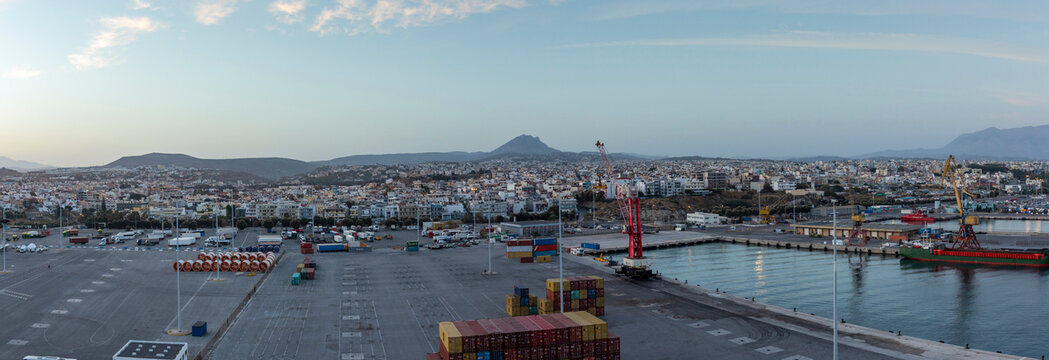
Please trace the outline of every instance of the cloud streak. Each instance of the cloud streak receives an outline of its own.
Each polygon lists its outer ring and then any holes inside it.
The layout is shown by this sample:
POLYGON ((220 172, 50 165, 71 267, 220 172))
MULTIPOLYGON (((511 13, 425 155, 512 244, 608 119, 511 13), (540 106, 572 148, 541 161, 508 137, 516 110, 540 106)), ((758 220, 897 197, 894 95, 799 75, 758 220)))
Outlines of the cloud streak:
POLYGON ((989 88, 984 90, 992 96, 998 98, 1004 102, 1015 106, 1036 107, 1049 107, 1049 95, 1025 92, 1021 91, 1005 89, 989 88))
POLYGON ((501 8, 519 8, 526 5, 525 0, 420 0, 414 1, 392 0, 379 0, 371 2, 360 0, 339 0, 334 8, 326 8, 316 17, 310 30, 321 34, 325 34, 342 31, 352 35, 366 31, 384 31, 389 26, 404 28, 425 26, 445 21, 462 20, 474 14, 491 12, 501 8))
POLYGON ((270 4, 269 9, 268 7, 269 12, 277 16, 277 21, 286 24, 292 24, 303 20, 303 17, 301 13, 306 7, 306 0, 279 0, 270 4))
POLYGON ((727 37, 716 37, 685 39, 645 40, 601 42, 569 45, 570 48, 631 47, 711 46, 743 46, 865 50, 902 51, 959 54, 1034 63, 1049 63, 1049 48, 972 39, 908 34, 876 33, 846 33, 799 31, 777 34, 727 37))
POLYGON ((698 11, 729 11, 755 9, 797 14, 846 14, 864 16, 909 16, 914 15, 955 16, 1008 19, 1030 21, 1049 21, 1044 2, 992 2, 973 0, 876 1, 864 0, 734 0, 730 1, 718 0, 655 0, 637 1, 630 0, 624 1, 602 3, 594 8, 594 15, 600 19, 617 19, 666 13, 674 13, 698 11))
POLYGON ((3 74, 3 78, 16 79, 28 79, 36 77, 42 74, 42 72, 38 70, 31 69, 26 67, 15 67, 8 71, 3 74))
POLYGON ((237 10, 236 6, 236 0, 207 0, 197 3, 195 6, 194 13, 196 21, 205 25, 214 25, 237 10))
POLYGON ((150 3, 144 0, 133 0, 133 3, 131 7, 134 10, 138 10, 147 9, 151 7, 150 3))
POLYGON ((134 41, 140 33, 155 31, 163 27, 163 25, 146 17, 113 17, 99 19, 103 29, 93 35, 87 46, 80 53, 67 55, 68 62, 78 70, 104 68, 119 60, 119 56, 112 49, 127 45, 134 41))

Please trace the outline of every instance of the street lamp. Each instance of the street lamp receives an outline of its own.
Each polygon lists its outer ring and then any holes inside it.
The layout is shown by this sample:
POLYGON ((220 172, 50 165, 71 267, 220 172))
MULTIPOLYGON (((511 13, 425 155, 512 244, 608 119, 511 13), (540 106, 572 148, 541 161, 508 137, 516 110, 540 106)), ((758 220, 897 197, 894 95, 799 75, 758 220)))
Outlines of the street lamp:
MULTIPOLYGON (((189 334, 190 332, 186 330, 182 327, 181 314, 181 293, 180 280, 181 266, 180 269, 176 270, 176 310, 177 326, 173 329, 169 329, 167 333, 170 335, 179 336, 184 336, 189 334)), ((175 252, 176 254, 176 264, 178 264, 180 256, 180 242, 179 221, 179 217, 176 213, 175 218, 175 227, 174 238, 176 246, 175 252)))
POLYGON ((561 254, 561 243, 563 234, 561 212, 561 200, 559 197, 558 202, 558 230, 557 253, 559 261, 559 281, 558 290, 559 288, 558 296, 560 300, 560 312, 564 314, 564 298, 563 293, 564 289, 563 272, 563 254, 561 254))
POLYGON ((833 250, 832 251, 833 290, 832 311, 833 335, 833 353, 832 355, 834 360, 838 359, 838 319, 836 303, 837 301, 837 285, 836 256, 837 239, 836 220, 837 209, 836 204, 837 200, 832 199, 833 213, 833 221, 832 234, 833 238, 832 245, 833 250))

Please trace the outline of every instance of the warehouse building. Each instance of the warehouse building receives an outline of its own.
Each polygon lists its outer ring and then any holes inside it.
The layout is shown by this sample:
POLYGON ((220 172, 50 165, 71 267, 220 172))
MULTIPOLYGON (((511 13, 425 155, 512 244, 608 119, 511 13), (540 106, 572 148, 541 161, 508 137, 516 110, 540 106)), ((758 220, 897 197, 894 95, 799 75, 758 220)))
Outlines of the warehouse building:
MULTIPOLYGON (((909 237, 916 236, 921 225, 893 224, 887 224, 865 223, 862 229, 868 234, 868 238, 875 239, 888 240, 894 236, 905 236, 909 237)), ((793 225, 795 234, 816 237, 832 236, 835 228, 834 224, 830 221, 820 221, 818 222, 810 222, 793 225)), ((851 222, 838 222, 836 229, 838 238, 843 238, 848 237, 852 231, 851 222)))
POLYGON ((523 222, 503 223, 500 224, 501 229, 505 231, 510 235, 523 236, 543 236, 556 235, 559 229, 558 222, 544 221, 521 221, 523 222))

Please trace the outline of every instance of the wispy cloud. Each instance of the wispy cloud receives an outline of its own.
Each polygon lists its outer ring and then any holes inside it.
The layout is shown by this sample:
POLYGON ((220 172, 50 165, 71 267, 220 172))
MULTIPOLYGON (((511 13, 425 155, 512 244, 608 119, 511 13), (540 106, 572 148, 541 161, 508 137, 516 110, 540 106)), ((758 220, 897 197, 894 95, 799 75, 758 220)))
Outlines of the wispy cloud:
POLYGON ((309 30, 323 34, 341 31, 354 34, 369 30, 384 31, 385 27, 390 25, 403 28, 425 26, 443 21, 464 19, 473 14, 490 12, 502 7, 519 8, 526 5, 525 0, 425 0, 413 1, 391 0, 379 0, 371 2, 362 0, 339 0, 334 8, 325 8, 316 18, 309 30))
POLYGON ((42 72, 38 70, 31 69, 26 67, 15 67, 8 71, 3 74, 3 78, 18 79, 28 79, 36 77, 42 74, 42 72))
POLYGON ((1049 95, 1014 90, 995 88, 987 88, 989 89, 984 89, 987 93, 1009 104, 1019 106, 1026 106, 1049 107, 1049 95))
POLYGON ((207 0, 196 3, 194 13, 197 22, 206 25, 212 25, 217 23, 237 10, 236 5, 237 0, 207 0))
POLYGON ((300 21, 304 18, 301 13, 306 7, 306 0, 279 0, 270 4, 269 11, 277 16, 277 21, 286 24, 292 24, 300 21))
POLYGON ((147 9, 151 7, 151 4, 145 0, 133 0, 133 5, 132 3, 131 8, 134 10, 138 10, 147 9))
POLYGON ((87 46, 79 53, 68 55, 68 62, 78 70, 106 67, 119 59, 118 55, 114 53, 111 49, 129 44, 135 40, 138 34, 145 32, 152 32, 163 27, 163 25, 146 17, 113 17, 100 19, 103 29, 94 34, 87 46))
POLYGON ((666 13, 675 13, 693 11, 706 11, 754 9, 801 14, 846 14, 866 16, 912 15, 957 16, 1012 19, 1030 21, 1049 21, 1049 13, 1035 9, 1045 10, 1044 2, 1028 2, 1024 1, 1004 2, 990 2, 978 0, 939 0, 905 1, 835 0, 651 0, 642 1, 624 0, 600 2, 594 7, 596 17, 602 19, 615 19, 666 13))
POLYGON ((1049 63, 1049 48, 973 39, 907 34, 877 33, 845 33, 798 31, 777 34, 728 37, 716 37, 685 39, 647 40, 600 42, 571 45, 567 47, 580 48, 647 46, 755 46, 840 49, 855 50, 881 50, 962 54, 1024 62, 1049 63))

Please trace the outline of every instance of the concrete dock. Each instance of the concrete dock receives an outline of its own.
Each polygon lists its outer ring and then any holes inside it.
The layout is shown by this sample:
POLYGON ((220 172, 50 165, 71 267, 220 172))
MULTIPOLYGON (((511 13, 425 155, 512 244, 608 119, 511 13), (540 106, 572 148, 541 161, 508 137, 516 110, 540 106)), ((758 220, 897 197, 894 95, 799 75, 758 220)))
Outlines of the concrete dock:
MULTIPOLYGON (((108 359, 128 340, 188 341, 192 358, 227 359, 418 359, 437 350, 437 322, 504 316, 504 296, 520 285, 542 294, 545 279, 558 276, 558 263, 524 264, 503 258, 503 245, 485 246, 422 251, 411 254, 390 249, 402 241, 379 242, 372 253, 321 253, 310 255, 317 265, 317 279, 292 286, 289 278, 302 257, 295 246, 285 246, 286 253, 268 277, 221 274, 227 281, 212 282, 213 273, 182 273, 183 328, 199 320, 208 321, 210 333, 203 337, 175 337, 164 332, 173 326, 176 306, 174 291, 175 274, 171 269, 174 251, 117 246, 104 248, 60 248, 37 254, 7 254, 15 272, 0 275, 0 307, 7 325, 0 328, 0 358, 18 359, 29 354, 92 359, 108 359), (218 331, 225 320, 232 319, 229 329, 221 338, 218 331), (490 259, 496 274, 482 274, 490 259)), ((606 308, 610 331, 622 337, 622 354, 624 359, 736 358, 741 359, 825 359, 830 357, 830 320, 806 315, 667 280, 638 283, 615 277, 608 268, 588 257, 564 256, 564 276, 599 275, 606 277, 606 308)), ((841 356, 848 359, 904 359, 1017 358, 900 336, 849 324, 842 326, 841 356)), ((665 241, 684 243, 696 238, 697 233, 668 232, 665 241)), ((255 234, 244 234, 237 245, 252 245, 255 234)), ((565 239, 584 241, 600 240, 582 236, 565 239)), ((606 241, 624 241, 612 235, 606 241)), ((195 250, 180 254, 195 256, 195 250)))

